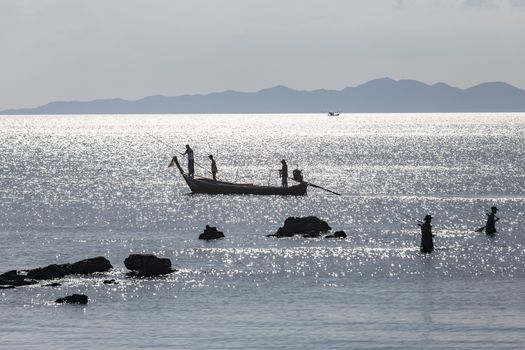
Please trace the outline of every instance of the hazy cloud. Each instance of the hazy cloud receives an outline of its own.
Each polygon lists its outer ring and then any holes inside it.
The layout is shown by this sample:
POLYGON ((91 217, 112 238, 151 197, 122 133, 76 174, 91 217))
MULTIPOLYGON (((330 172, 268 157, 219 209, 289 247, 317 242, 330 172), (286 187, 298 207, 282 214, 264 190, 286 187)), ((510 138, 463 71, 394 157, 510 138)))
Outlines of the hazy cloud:
POLYGON ((442 6, 458 7, 462 7, 469 8, 467 7, 488 8, 511 7, 521 7, 525 6, 525 0, 436 0, 432 1, 426 0, 419 1, 411 0, 393 0, 393 6, 400 9, 410 7, 410 6, 414 7, 424 5, 422 6, 444 7, 442 6))
POLYGON ((518 7, 525 7, 525 0, 510 0, 510 2, 513 6, 518 7))
POLYGON ((484 7, 491 8, 506 6, 518 7, 525 6, 525 0, 464 0, 462 5, 469 7, 484 7))
POLYGON ((495 7, 495 1, 491 0, 464 0, 463 5, 467 6, 486 7, 495 7))
POLYGON ((404 8, 404 0, 394 0, 394 7, 399 8, 404 8))

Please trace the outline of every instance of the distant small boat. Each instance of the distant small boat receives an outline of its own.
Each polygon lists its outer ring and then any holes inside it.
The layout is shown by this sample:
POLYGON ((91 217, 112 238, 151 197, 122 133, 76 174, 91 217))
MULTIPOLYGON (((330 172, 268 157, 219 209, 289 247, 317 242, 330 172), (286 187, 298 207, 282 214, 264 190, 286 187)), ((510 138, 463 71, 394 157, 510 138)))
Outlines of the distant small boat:
POLYGON ((243 184, 220 181, 216 181, 212 179, 200 177, 196 177, 192 178, 185 174, 176 156, 172 158, 172 164, 176 165, 192 193, 213 194, 241 194, 264 195, 290 195, 297 196, 306 195, 308 184, 305 182, 300 182, 299 184, 287 187, 270 186, 266 186, 250 184, 243 184))
POLYGON ((338 112, 328 112, 328 116, 338 116, 341 114, 338 112))

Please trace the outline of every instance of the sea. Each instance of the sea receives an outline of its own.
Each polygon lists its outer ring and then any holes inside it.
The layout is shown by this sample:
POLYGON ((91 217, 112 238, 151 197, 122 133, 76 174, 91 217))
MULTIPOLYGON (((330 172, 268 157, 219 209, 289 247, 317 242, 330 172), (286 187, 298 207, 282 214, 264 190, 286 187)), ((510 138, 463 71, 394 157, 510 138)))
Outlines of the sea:
POLYGON ((525 113, 419 114, 342 114, 336 118, 322 114, 222 115, 100 115, 0 116, 0 273, 15 269, 27 269, 99 256, 108 257, 115 269, 87 277, 69 276, 59 280, 60 287, 30 286, 0 290, 0 349, 502 349, 525 349, 525 113), (192 195, 175 167, 167 168, 174 154, 180 157, 188 143, 195 153, 197 175, 208 176, 210 153, 217 161, 219 180, 279 186, 280 161, 285 158, 290 170, 301 169, 306 180, 342 195, 309 186, 307 196, 192 195), (318 216, 336 230, 346 231, 347 238, 343 240, 271 237, 289 216, 318 216), (177 272, 160 278, 128 278, 123 260, 132 253, 149 253, 170 259, 177 272), (431 254, 421 254, 419 219, 432 214, 435 251, 431 254), (493 238, 475 230, 485 225, 486 213, 493 206, 498 207, 497 233, 493 238), (74 293, 87 294, 88 305, 55 304, 55 299, 74 293), (207 225, 215 226, 226 235, 222 240, 202 241, 197 238, 207 225), (118 284, 102 283, 113 278, 118 284))

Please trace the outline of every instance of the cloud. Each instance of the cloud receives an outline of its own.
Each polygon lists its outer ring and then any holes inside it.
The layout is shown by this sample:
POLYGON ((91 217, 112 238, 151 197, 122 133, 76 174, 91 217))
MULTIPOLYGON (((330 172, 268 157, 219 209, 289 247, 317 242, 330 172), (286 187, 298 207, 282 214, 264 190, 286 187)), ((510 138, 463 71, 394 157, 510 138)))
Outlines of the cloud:
POLYGON ((510 0, 510 4, 515 7, 525 7, 525 0, 510 0))
POLYGON ((525 7, 525 0, 463 0, 462 5, 466 7, 475 7, 494 8, 509 5, 513 7, 525 7))
POLYGON ((404 5, 404 0, 394 0, 394 7, 400 9, 404 8, 405 4, 404 5))
POLYGON ((496 7, 495 1, 493 0, 464 0, 463 3, 464 6, 471 7, 496 7))

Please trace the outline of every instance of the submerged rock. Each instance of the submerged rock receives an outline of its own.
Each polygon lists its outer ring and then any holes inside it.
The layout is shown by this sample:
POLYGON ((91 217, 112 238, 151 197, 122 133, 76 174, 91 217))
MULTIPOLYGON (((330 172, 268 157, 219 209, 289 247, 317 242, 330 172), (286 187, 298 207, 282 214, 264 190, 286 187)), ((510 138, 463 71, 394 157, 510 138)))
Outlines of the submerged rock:
POLYGON ((205 240, 210 240, 223 238, 225 237, 223 233, 224 232, 218 231, 216 227, 211 227, 207 224, 203 233, 199 235, 198 239, 205 240))
POLYGON ((325 238, 335 238, 342 239, 347 237, 347 234, 343 231, 337 231, 332 235, 325 236, 325 238))
POLYGON ((162 275, 171 273, 175 271, 171 267, 171 263, 170 259, 166 258, 159 258, 152 254, 131 254, 123 261, 127 269, 132 270, 128 275, 135 276, 141 276, 148 277, 162 275))
POLYGON ((324 221, 314 216, 310 216, 308 217, 288 217, 285 221, 284 226, 279 228, 275 234, 271 234, 267 237, 273 236, 278 237, 291 237, 295 235, 300 235, 306 238, 312 238, 319 237, 321 234, 331 230, 331 227, 324 221))
POLYGON ((56 303, 60 303, 77 304, 87 304, 88 302, 88 298, 86 295, 80 294, 74 294, 72 295, 63 297, 55 300, 56 303))

